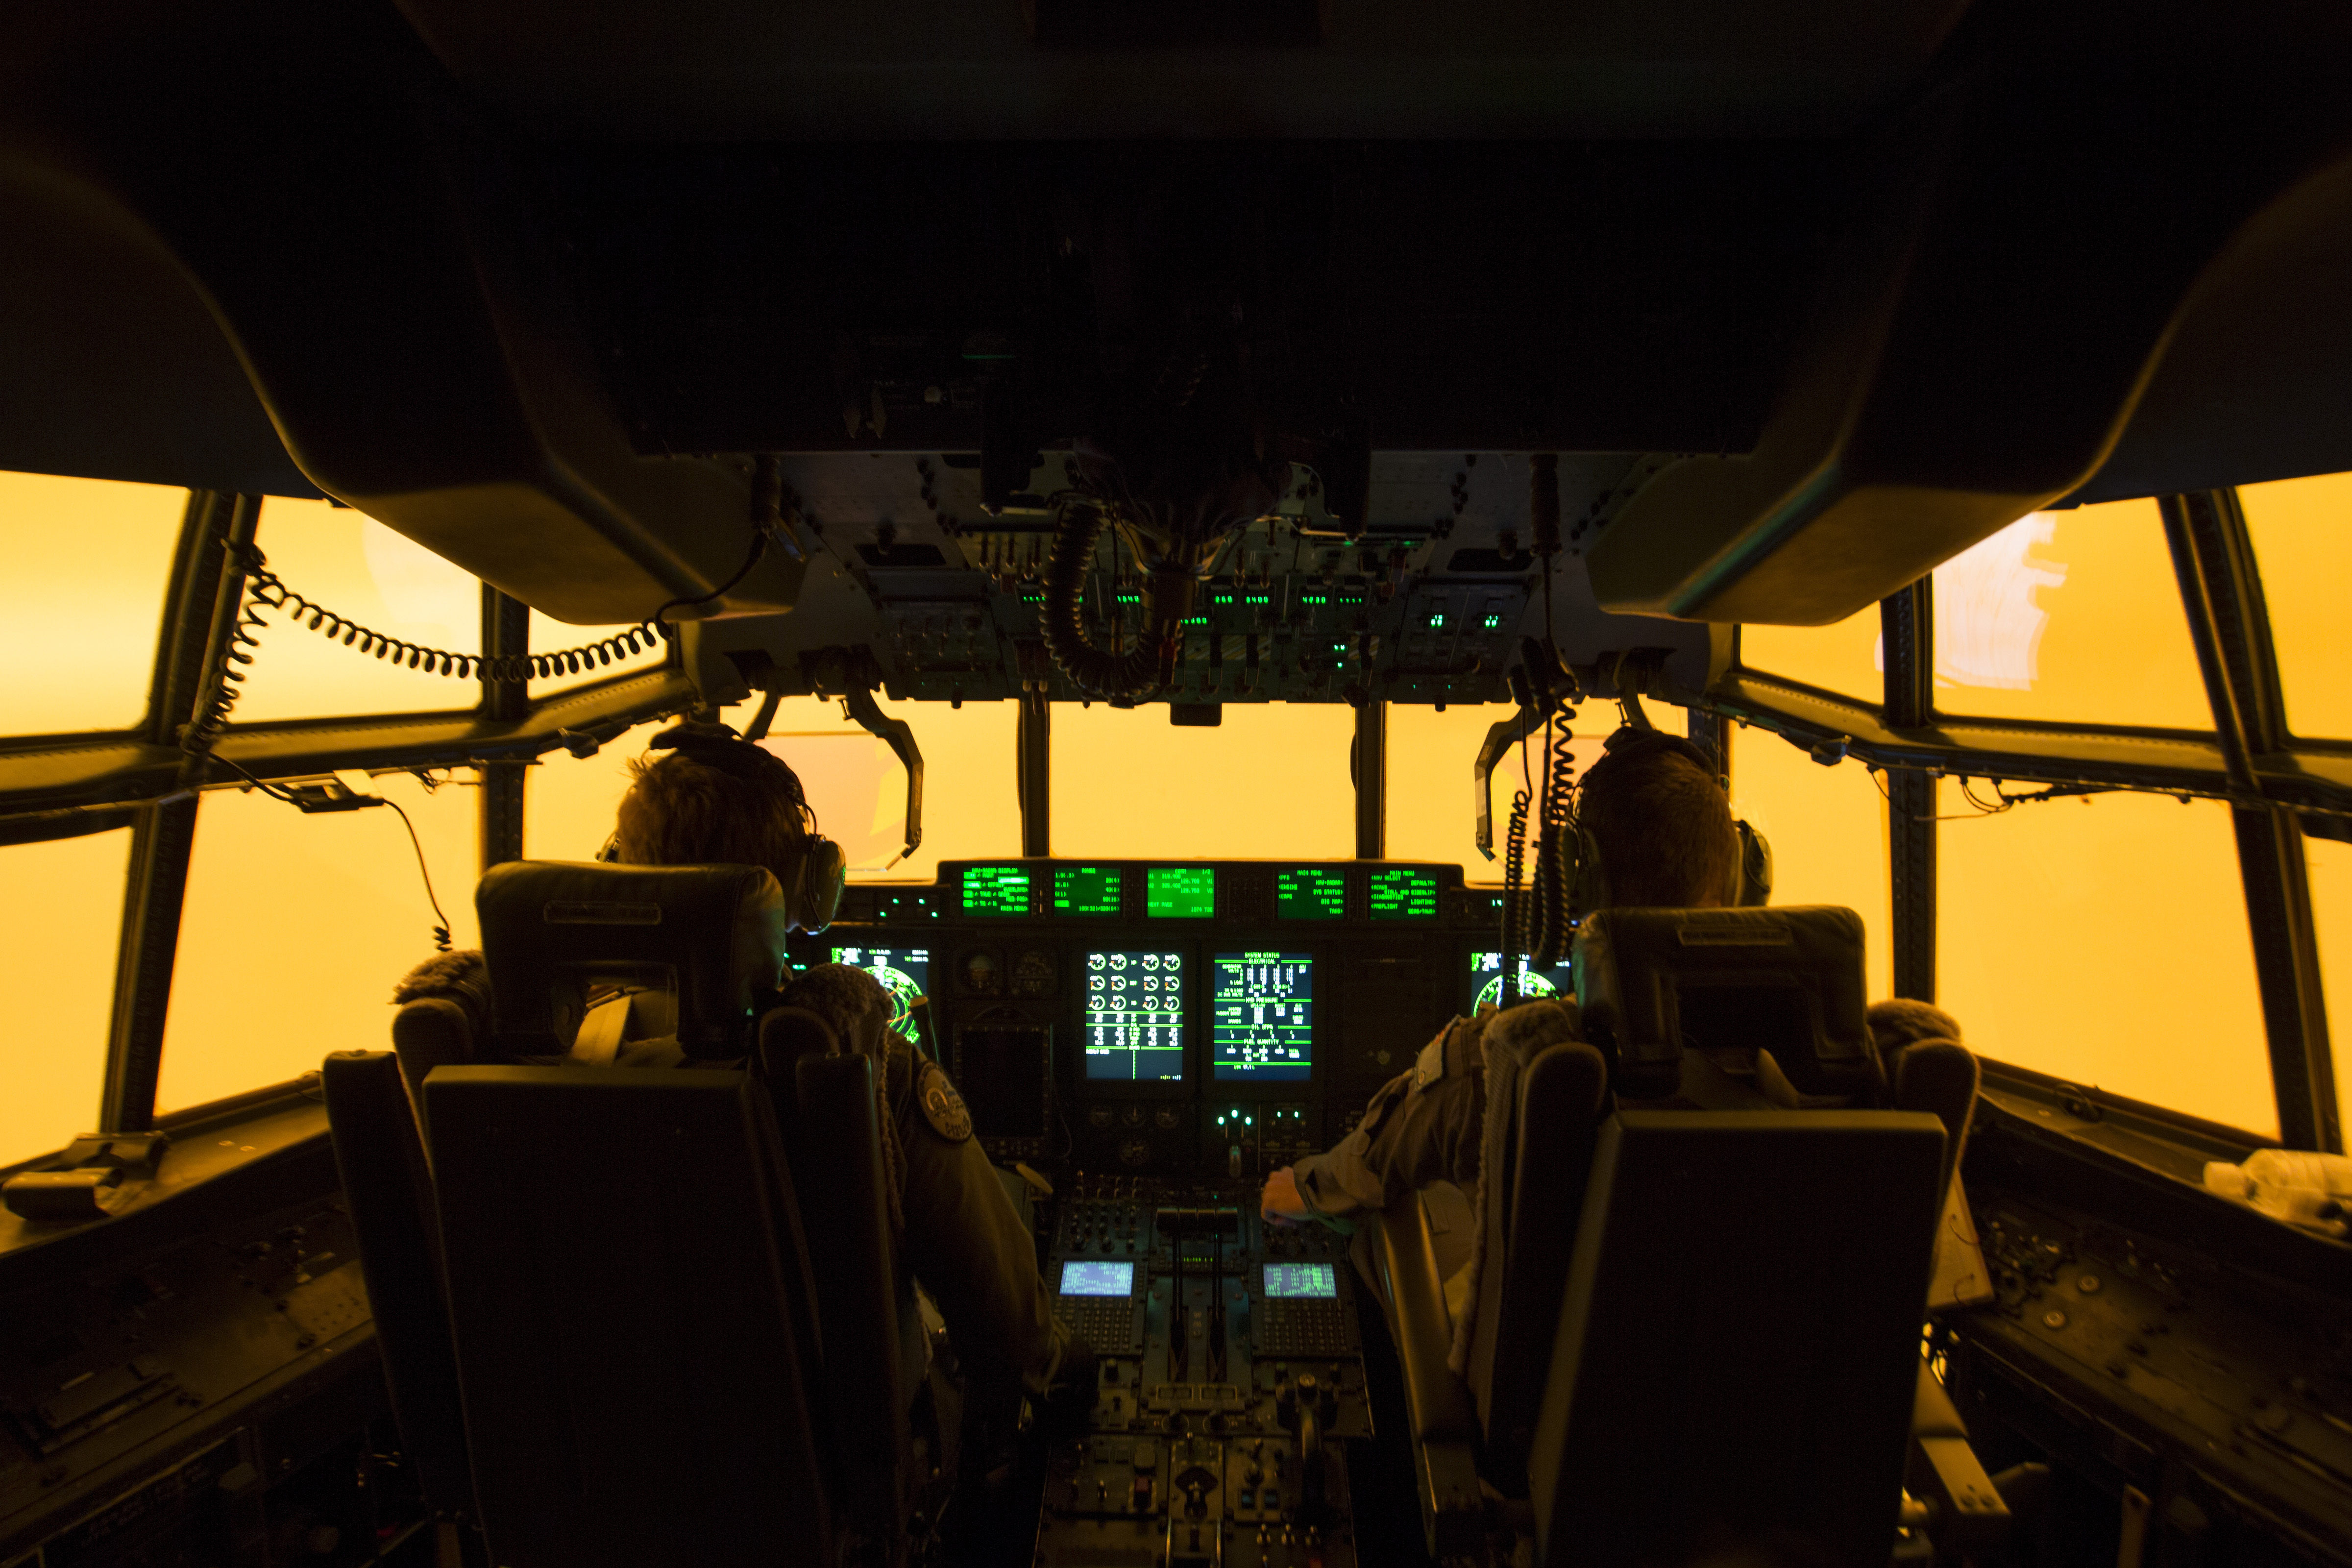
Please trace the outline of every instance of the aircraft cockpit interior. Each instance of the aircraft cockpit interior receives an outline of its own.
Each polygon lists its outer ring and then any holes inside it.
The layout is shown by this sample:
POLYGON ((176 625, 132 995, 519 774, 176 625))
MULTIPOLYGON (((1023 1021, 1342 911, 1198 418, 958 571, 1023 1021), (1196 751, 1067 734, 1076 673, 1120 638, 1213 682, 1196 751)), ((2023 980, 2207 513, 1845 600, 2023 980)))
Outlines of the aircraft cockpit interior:
POLYGON ((0 1568, 2352 1568, 2352 1075, 2334 1061, 2330 1003, 2352 994, 2352 16, 2297 0, 974 0, 533 5, 512 0, 89 0, 0 22, 0 1568))

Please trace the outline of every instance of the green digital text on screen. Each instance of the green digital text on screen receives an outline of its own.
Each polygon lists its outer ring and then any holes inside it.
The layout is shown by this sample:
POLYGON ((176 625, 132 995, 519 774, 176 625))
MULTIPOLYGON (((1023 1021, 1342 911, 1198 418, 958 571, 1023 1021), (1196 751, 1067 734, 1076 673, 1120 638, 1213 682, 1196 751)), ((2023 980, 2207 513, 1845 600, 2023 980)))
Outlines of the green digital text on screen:
POLYGON ((1276 885, 1276 914, 1282 920, 1338 921, 1345 918, 1345 879, 1339 872, 1312 868, 1301 868, 1278 871, 1276 885))
POLYGON ((1019 865, 971 866, 963 870, 961 885, 961 912, 968 916, 1024 916, 1030 913, 1030 876, 1028 868, 1019 865))
POLYGON ((1369 913, 1373 920, 1434 920, 1438 912, 1437 878, 1433 873, 1402 868, 1375 869, 1370 876, 1369 892, 1369 913))
POLYGON ((1213 918, 1214 911, 1214 868, 1153 867, 1147 869, 1147 916, 1154 918, 1213 918))
POLYGON ((1053 880, 1053 912, 1059 917, 1117 917, 1121 911, 1120 871, 1115 867, 1077 866, 1055 868, 1053 880))

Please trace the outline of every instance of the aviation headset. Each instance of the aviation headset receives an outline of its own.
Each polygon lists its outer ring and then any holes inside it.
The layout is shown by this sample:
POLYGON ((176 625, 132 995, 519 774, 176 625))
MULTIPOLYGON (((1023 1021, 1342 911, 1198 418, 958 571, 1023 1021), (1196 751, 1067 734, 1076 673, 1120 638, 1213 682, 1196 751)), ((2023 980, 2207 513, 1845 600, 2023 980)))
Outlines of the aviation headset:
MULTIPOLYGON (((1727 889, 1727 901, 1738 907, 1760 907, 1769 902, 1773 880, 1772 855, 1768 840, 1742 818, 1734 821, 1739 849, 1734 887, 1727 889)), ((1720 780, 1715 764, 1699 746, 1685 739, 1653 729, 1627 724, 1604 742, 1604 753, 1618 757, 1666 753, 1682 756, 1712 780, 1720 780)), ((1608 901, 1608 885, 1605 868, 1596 841, 1580 821, 1575 831, 1574 862, 1570 869, 1570 907, 1572 920, 1608 901)))
MULTIPOLYGON (((811 830, 789 867, 777 870, 789 921, 795 930, 820 931, 833 921, 845 888, 846 855, 835 841, 811 830)), ((781 759, 756 743, 743 740, 725 726, 691 726, 681 724, 656 735, 647 743, 650 751, 672 750, 697 763, 752 784, 789 782, 791 799, 802 799, 798 779, 781 759)), ((601 862, 619 860, 617 830, 596 856, 601 862)))

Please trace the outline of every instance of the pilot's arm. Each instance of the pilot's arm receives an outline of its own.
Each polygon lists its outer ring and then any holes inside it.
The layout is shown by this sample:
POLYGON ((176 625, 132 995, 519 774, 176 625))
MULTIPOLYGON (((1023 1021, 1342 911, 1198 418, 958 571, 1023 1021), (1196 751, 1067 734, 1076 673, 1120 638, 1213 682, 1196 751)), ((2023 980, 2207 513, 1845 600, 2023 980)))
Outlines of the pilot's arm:
POLYGON ((1374 1094, 1358 1127, 1335 1147, 1270 1176, 1262 1202, 1264 1212, 1282 1218, 1343 1217, 1384 1208, 1402 1194, 1438 1181, 1450 1181, 1468 1190, 1478 1177, 1486 1094, 1482 1019, 1456 1017, 1423 1048, 1411 1069, 1391 1079, 1374 1094))
POLYGON ((1043 1391, 1058 1358, 1057 1328, 1029 1232, 972 1133, 969 1111, 942 1068, 894 1040, 892 1049, 912 1056, 911 1071, 892 1073, 894 1122, 905 1153, 904 1246, 913 1273, 937 1302, 968 1375, 1015 1377, 1034 1393, 1043 1391))

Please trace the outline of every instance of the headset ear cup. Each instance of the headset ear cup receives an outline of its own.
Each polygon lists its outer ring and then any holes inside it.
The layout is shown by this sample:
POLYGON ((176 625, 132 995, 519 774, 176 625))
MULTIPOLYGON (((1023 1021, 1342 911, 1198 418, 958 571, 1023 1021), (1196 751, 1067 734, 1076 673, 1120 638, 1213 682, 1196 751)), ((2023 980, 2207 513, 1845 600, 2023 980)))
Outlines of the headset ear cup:
POLYGON ((1740 851, 1737 903, 1740 907, 1761 907, 1769 903, 1773 885, 1773 860, 1769 840, 1743 819, 1736 822, 1740 851))
POLYGON ((820 836, 814 837, 800 858, 789 900, 793 923, 803 931, 819 931, 830 925, 838 909, 845 885, 845 854, 835 841, 820 836))

